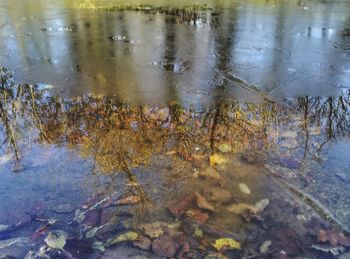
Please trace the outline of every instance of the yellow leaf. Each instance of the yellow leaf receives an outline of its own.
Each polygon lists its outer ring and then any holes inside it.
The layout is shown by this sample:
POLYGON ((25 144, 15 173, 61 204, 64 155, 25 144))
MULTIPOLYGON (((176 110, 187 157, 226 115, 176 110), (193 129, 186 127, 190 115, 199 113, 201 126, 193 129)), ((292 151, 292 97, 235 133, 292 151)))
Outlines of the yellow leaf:
POLYGON ((133 241, 137 239, 139 235, 135 232, 131 231, 120 235, 115 238, 111 238, 108 240, 107 241, 105 245, 108 246, 122 242, 127 241, 133 241))
POLYGON ((217 250, 224 250, 237 249, 241 249, 241 247, 240 243, 233 239, 229 238, 220 238, 222 239, 217 239, 213 245, 217 250))
POLYGON ((222 156, 218 154, 214 154, 210 156, 210 164, 211 166, 218 165, 222 164, 226 162, 226 159, 222 156))

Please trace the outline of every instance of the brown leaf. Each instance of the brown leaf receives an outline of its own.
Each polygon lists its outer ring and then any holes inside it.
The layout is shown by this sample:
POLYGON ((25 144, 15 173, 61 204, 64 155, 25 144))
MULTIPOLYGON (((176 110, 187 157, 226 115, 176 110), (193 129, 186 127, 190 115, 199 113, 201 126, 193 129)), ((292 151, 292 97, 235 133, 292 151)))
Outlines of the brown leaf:
POLYGON ((130 196, 128 196, 124 198, 120 199, 115 202, 116 205, 132 205, 137 203, 141 201, 141 197, 140 196, 132 195, 130 196))
POLYGON ((213 212, 215 211, 215 210, 214 206, 207 201, 205 197, 204 197, 199 193, 197 192, 195 193, 196 197, 196 203, 199 208, 213 212))
POLYGON ((209 215, 206 213, 198 209, 193 209, 186 211, 186 216, 187 216, 193 219, 196 223, 201 224, 205 223, 209 218, 209 215))
POLYGON ((323 230, 320 230, 318 235, 317 237, 317 241, 321 243, 324 243, 329 242, 332 246, 336 246, 340 245, 345 246, 350 246, 350 242, 348 238, 342 233, 340 233, 335 230, 331 230, 327 231, 323 230))
POLYGON ((180 217, 191 205, 194 201, 196 197, 195 194, 191 193, 182 198, 179 202, 169 208, 170 212, 176 217, 180 217))

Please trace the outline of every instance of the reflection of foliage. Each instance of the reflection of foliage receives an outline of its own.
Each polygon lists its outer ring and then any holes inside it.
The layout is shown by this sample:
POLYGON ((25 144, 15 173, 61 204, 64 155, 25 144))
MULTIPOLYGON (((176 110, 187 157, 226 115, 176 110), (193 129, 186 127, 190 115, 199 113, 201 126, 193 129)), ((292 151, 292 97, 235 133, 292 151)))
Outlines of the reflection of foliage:
MULTIPOLYGON (((159 14, 159 13, 173 16, 178 24, 189 23, 195 25, 199 22, 207 23, 211 13, 211 8, 204 4, 195 4, 189 5, 185 1, 184 4, 174 3, 170 6, 158 6, 150 4, 130 3, 126 3, 122 1, 118 2, 114 1, 102 1, 80 0, 78 1, 73 1, 73 6, 73 7, 81 9, 103 10, 112 11, 138 11, 155 14, 159 14)), ((68 6, 72 6, 72 1, 66 3, 68 6)))
MULTIPOLYGON (((271 128, 290 119, 296 113, 271 103, 257 104, 246 104, 233 100, 221 98, 216 101, 215 105, 204 110, 195 112, 185 109, 176 103, 171 103, 167 106, 159 107, 128 105, 122 104, 111 99, 88 96, 71 99, 64 99, 56 97, 45 97, 44 92, 32 85, 16 85, 11 79, 6 70, 2 69, 0 102, 1 120, 0 128, 4 137, 3 142, 11 145, 19 159, 17 139, 24 132, 30 130, 36 134, 39 141, 80 147, 82 154, 94 157, 97 166, 104 172, 125 171, 133 179, 131 169, 149 164, 154 154, 176 154, 180 158, 186 160, 197 160, 207 157, 207 151, 216 152, 221 144, 229 145, 233 152, 270 148, 269 137, 266 132, 271 128)), ((349 135, 349 94, 336 98, 316 98, 304 97, 298 99, 299 114, 303 113, 306 127, 317 125, 325 130, 326 141, 340 135, 349 135)), ((295 128, 296 131, 303 133, 304 128, 295 128)))
POLYGON ((1 145, 8 143, 12 146, 16 159, 19 160, 19 152, 17 142, 17 138, 19 134, 23 134, 26 132, 21 130, 27 127, 28 120, 23 120, 23 118, 31 118, 33 123, 41 133, 41 137, 47 140, 48 139, 45 133, 42 129, 41 119, 38 114, 36 108, 39 102, 42 98, 41 94, 35 90, 33 85, 27 85, 15 84, 12 79, 12 76, 6 68, 0 68, 1 83, 0 88, 0 122, 1 120, 0 129, 4 133, 5 137, 1 145))

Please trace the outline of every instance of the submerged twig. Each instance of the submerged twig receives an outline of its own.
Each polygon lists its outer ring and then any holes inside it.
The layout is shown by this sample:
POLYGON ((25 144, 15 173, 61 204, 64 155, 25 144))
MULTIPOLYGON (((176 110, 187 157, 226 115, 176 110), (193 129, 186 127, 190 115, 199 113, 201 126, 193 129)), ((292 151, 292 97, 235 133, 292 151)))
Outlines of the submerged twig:
POLYGON ((287 182, 281 178, 276 178, 271 175, 270 175, 273 181, 278 184, 281 188, 285 190, 286 188, 296 195, 297 195, 298 198, 302 199, 305 203, 306 204, 315 210, 318 214, 329 222, 337 228, 346 233, 350 235, 350 230, 342 223, 326 208, 311 196, 292 184, 287 182))

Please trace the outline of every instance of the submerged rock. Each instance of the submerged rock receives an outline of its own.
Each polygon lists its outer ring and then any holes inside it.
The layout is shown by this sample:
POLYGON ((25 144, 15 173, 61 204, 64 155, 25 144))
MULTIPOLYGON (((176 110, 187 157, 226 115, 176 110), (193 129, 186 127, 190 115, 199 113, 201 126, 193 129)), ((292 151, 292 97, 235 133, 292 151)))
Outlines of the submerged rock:
POLYGON ((151 240, 149 238, 141 236, 142 237, 140 237, 136 240, 133 242, 133 245, 143 250, 149 250, 152 244, 151 240))
POLYGON ((175 256, 180 246, 179 243, 174 240, 173 239, 171 236, 167 235, 163 235, 153 241, 152 245, 152 249, 155 254, 161 256, 167 257, 171 257, 175 256))

